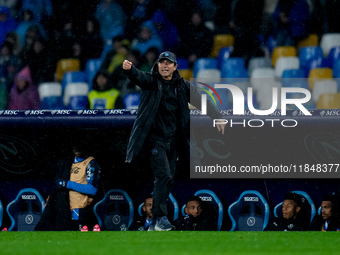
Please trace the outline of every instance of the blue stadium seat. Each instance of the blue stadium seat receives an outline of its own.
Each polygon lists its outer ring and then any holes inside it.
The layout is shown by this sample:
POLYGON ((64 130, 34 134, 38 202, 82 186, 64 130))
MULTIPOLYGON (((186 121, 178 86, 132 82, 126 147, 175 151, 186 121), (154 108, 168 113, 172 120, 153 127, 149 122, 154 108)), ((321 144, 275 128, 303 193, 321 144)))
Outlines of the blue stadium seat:
POLYGON ((222 64, 225 60, 229 59, 233 50, 233 47, 224 47, 222 48, 221 48, 217 57, 218 67, 219 68, 221 68, 222 64))
POLYGON ((128 93, 123 97, 123 101, 125 106, 125 109, 138 109, 138 108, 140 101, 140 93, 128 93))
POLYGON ((112 189, 107 192, 102 200, 95 204, 94 209, 94 213, 102 230, 106 230, 123 231, 127 230, 130 226, 133 220, 134 214, 134 210, 133 203, 131 199, 127 193, 123 190, 119 189, 112 189))
POLYGON ((340 78, 340 59, 338 59, 334 62, 333 67, 333 77, 336 78, 340 78))
POLYGON ((319 58, 315 58, 308 61, 304 67, 305 75, 305 77, 308 77, 310 70, 316 68, 326 68, 331 67, 331 65, 328 59, 323 58, 321 57, 317 57, 319 58))
MULTIPOLYGON (((200 197, 202 201, 204 201, 211 205, 214 209, 216 213, 216 223, 217 229, 219 232, 222 226, 223 218, 223 206, 220 200, 213 191, 205 189, 201 189, 203 190, 199 190, 193 195, 200 197)), ((182 207, 182 215, 184 211, 184 209, 185 207, 182 207)))
POLYGON ((243 58, 236 57, 232 57, 227 59, 222 62, 221 71, 224 72, 228 69, 236 70, 239 69, 244 69, 245 71, 245 62, 243 58))
POLYGON ((50 96, 48 97, 44 97, 41 103, 41 109, 56 110, 60 110, 65 108, 63 102, 63 97, 61 96, 50 96))
MULTIPOLYGON (((302 198, 303 205, 304 205, 306 209, 306 214, 307 212, 309 219, 310 217, 310 222, 312 221, 316 213, 315 205, 313 201, 307 193, 303 191, 291 191, 293 192, 300 195, 302 198)), ((278 204, 277 204, 274 209, 274 213, 275 217, 279 217, 282 216, 282 206, 283 202, 282 202, 278 204)))
POLYGON ((102 63, 102 60, 99 58, 95 58, 97 59, 91 59, 87 60, 87 61, 85 65, 85 69, 84 69, 86 81, 89 85, 90 91, 92 88, 93 78, 94 78, 96 74, 99 70, 102 63))
POLYGON ((340 59, 340 46, 336 46, 338 47, 333 47, 330 51, 330 52, 327 58, 329 63, 332 68, 336 60, 340 59))
POLYGON ((177 63, 178 67, 176 68, 181 69, 189 69, 189 63, 187 59, 185 58, 177 58, 177 63))
POLYGON ((7 205, 7 212, 11 220, 11 225, 8 231, 34 231, 35 227, 39 221, 44 210, 45 202, 43 198, 37 190, 31 188, 27 188, 20 191, 17 196, 16 199, 11 202, 7 205))
POLYGON ((323 58, 323 52, 320 46, 308 46, 306 47, 302 47, 299 52, 300 68, 304 68, 306 64, 307 64, 309 60, 317 58, 323 58))
POLYGON ((231 219, 232 223, 232 227, 230 231, 261 231, 267 226, 269 219, 269 206, 266 200, 258 191, 254 190, 247 190, 242 193, 237 201, 230 205, 228 209, 228 213, 231 219))
POLYGON ((74 71, 70 72, 65 72, 61 83, 62 85, 62 91, 64 91, 67 85, 68 84, 74 82, 86 82, 85 72, 83 71, 74 71))
POLYGON ((300 68, 298 69, 290 69, 284 70, 281 78, 302 78, 306 77, 304 73, 304 70, 300 68))
POLYGON ((87 109, 88 99, 88 97, 84 95, 74 95, 76 96, 71 96, 69 100, 68 109, 72 109, 77 110, 82 109, 87 109))
POLYGON ((195 61, 193 69, 193 74, 194 78, 196 78, 198 71, 202 69, 214 69, 218 68, 217 65, 217 59, 209 58, 199 58, 195 61))
MULTIPOLYGON (((177 201, 171 193, 169 194, 168 207, 168 215, 169 219, 173 218, 173 221, 177 220, 179 215, 179 207, 177 201)), ((138 208, 138 212, 139 216, 143 216, 143 214, 142 207, 144 206, 144 202, 140 204, 138 208)))
POLYGON ((1 200, 0 201, 0 229, 2 225, 3 215, 3 206, 1 200))

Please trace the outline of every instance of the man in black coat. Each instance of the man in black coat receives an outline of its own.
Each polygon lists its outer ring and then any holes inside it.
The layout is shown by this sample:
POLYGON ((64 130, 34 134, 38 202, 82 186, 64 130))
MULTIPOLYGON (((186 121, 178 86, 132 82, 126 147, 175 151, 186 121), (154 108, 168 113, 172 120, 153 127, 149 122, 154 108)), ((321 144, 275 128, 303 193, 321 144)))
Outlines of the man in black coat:
POLYGON ((174 223, 176 230, 200 231, 216 230, 217 229, 215 221, 216 213, 212 207, 207 202, 203 202, 198 196, 192 196, 187 199, 185 210, 185 215, 177 219, 174 223))
POLYGON ((308 229, 309 218, 304 212, 303 207, 303 203, 300 195, 295 193, 290 192, 285 195, 284 201, 282 205, 282 217, 275 218, 270 221, 264 231, 303 231, 308 229))
MULTIPOLYGON (((126 60, 123 62, 122 66, 130 80, 142 89, 140 102, 137 117, 134 124, 130 138, 127 150, 126 162, 130 162, 134 159, 142 152, 149 158, 149 162, 155 178, 152 209, 153 219, 148 230, 167 231, 173 227, 167 218, 167 201, 174 179, 177 156, 177 147, 185 145, 188 149, 189 139, 189 122, 190 118, 188 104, 189 102, 193 105, 199 108, 201 104, 201 98, 197 88, 181 77, 177 69, 176 55, 171 52, 162 52, 153 67, 152 71, 148 73, 140 71, 132 65, 132 63, 126 60)), ((221 114, 209 100, 207 103, 207 112, 210 117, 216 119, 221 119, 221 114)), ((216 128, 224 133, 225 124, 218 124, 216 128)))
POLYGON ((336 194, 333 194, 329 195, 325 195, 322 200, 321 207, 321 215, 315 215, 310 225, 310 226, 309 230, 314 231, 338 231, 340 228, 339 220, 338 215, 338 209, 337 202, 338 198, 336 194))

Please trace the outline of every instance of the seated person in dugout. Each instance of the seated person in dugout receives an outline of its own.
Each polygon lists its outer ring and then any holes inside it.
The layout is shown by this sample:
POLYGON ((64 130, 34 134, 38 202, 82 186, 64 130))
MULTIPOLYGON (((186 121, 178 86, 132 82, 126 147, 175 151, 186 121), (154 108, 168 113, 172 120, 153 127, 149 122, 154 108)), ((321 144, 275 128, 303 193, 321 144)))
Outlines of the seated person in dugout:
POLYGON ((150 196, 145 199, 143 207, 142 206, 143 216, 141 217, 137 217, 131 225, 129 229, 130 230, 147 231, 151 222, 152 218, 152 211, 151 211, 153 203, 153 199, 152 196, 150 196))
POLYGON ((215 219, 216 214, 214 208, 207 203, 202 201, 198 196, 192 196, 187 200, 185 210, 185 215, 178 218, 174 223, 176 230, 187 230, 191 231, 200 230, 202 231, 207 230, 217 230, 215 219))
POLYGON ((333 195, 325 195, 322 200, 321 207, 321 215, 316 214, 310 225, 309 231, 338 231, 340 230, 339 219, 337 209, 338 208, 336 202, 337 202, 336 195, 332 194, 333 195))
POLYGON ((308 225, 309 223, 307 215, 308 214, 304 212, 304 208, 301 196, 295 193, 286 193, 282 206, 282 217, 276 217, 270 220, 264 231, 304 231, 308 229, 308 225))

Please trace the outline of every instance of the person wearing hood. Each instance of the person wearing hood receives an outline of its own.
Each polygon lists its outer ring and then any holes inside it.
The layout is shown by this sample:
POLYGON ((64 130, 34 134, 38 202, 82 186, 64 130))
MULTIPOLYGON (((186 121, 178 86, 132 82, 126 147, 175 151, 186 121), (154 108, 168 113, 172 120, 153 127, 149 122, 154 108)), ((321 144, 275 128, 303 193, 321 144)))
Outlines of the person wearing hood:
POLYGON ((39 96, 38 89, 32 82, 30 70, 28 66, 26 66, 15 76, 14 80, 14 84, 11 89, 9 97, 8 110, 36 110, 41 109, 40 100, 39 96))
MULTIPOLYGON (((171 52, 163 52, 159 56, 151 72, 143 72, 139 70, 128 60, 124 61, 122 67, 130 80, 142 89, 140 102, 136 119, 132 129, 127 150, 126 162, 130 162, 140 157, 148 158, 150 166, 155 177, 153 193, 152 221, 148 230, 165 231, 170 231, 173 227, 167 217, 167 200, 173 184, 177 158, 177 152, 184 148, 188 148, 189 142, 189 123, 190 119, 188 103, 200 108, 201 102, 201 95, 196 87, 181 77, 177 68, 177 63, 175 54, 171 52)), ((207 101, 207 111, 209 116, 214 119, 220 119, 221 115, 217 108, 209 101, 207 101)), ((223 133, 225 125, 221 124, 217 124, 217 129, 223 133)))
POLYGON ((138 38, 134 39, 131 44, 131 48, 139 51, 143 56, 146 54, 147 50, 151 48, 151 47, 155 47, 160 51, 164 50, 163 49, 163 43, 159 36, 158 37, 157 32, 152 22, 153 21, 146 21, 141 25, 140 30, 138 36, 138 38))

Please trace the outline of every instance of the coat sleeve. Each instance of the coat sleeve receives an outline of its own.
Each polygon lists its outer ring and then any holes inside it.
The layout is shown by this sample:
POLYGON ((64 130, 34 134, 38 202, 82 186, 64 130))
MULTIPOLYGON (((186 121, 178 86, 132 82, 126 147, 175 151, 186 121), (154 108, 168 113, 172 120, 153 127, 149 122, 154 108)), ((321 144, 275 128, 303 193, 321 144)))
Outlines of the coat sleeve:
POLYGON ((153 89, 157 83, 155 82, 155 78, 153 74, 146 72, 139 71, 133 64, 130 70, 124 70, 124 71, 130 80, 131 81, 142 89, 146 90, 151 89, 153 89))

